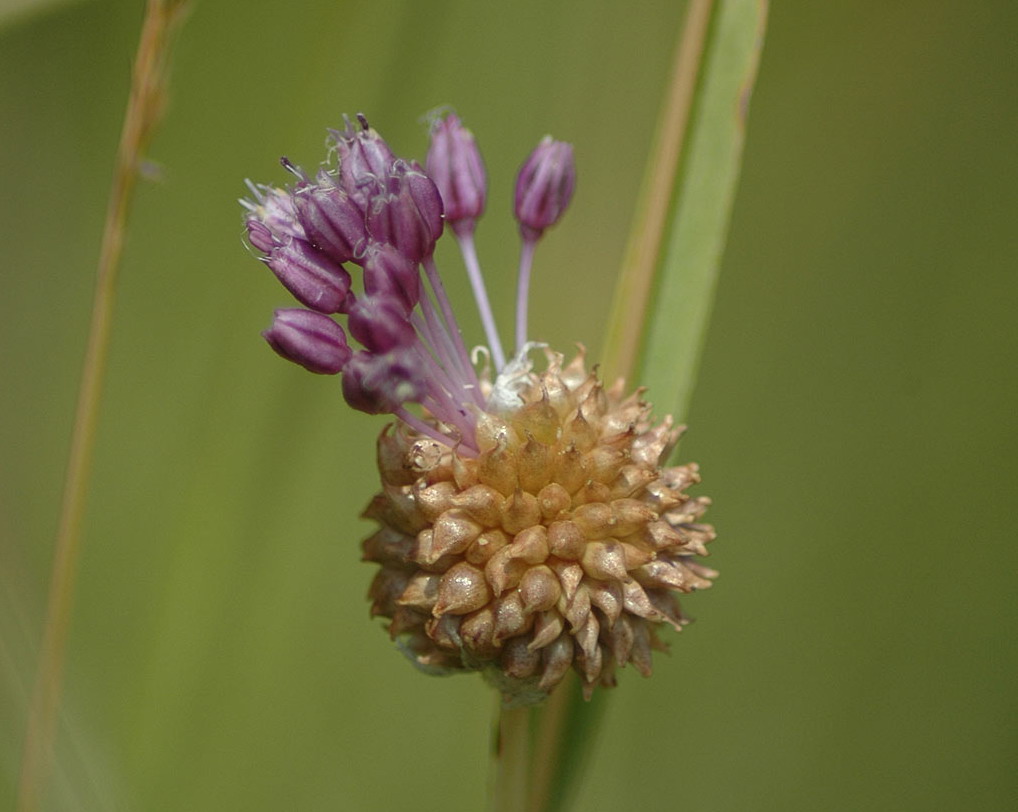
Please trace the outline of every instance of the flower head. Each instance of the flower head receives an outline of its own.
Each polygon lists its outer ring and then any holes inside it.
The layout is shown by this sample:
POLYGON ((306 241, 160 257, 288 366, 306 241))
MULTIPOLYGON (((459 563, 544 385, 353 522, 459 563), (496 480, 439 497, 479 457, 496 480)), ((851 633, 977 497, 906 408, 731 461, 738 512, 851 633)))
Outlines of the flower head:
POLYGON ((249 242, 304 308, 281 309, 265 337, 278 354, 315 372, 342 375, 342 394, 351 408, 396 416, 377 441, 382 489, 363 514, 380 526, 364 543, 364 558, 380 566, 370 589, 372 614, 388 618, 388 632, 414 664, 429 672, 482 671, 513 702, 539 701, 573 668, 581 674, 588 695, 596 685, 614 685, 616 668, 631 664, 646 676, 662 625, 680 629, 686 622, 675 595, 709 586, 715 573, 698 562, 714 530, 699 521, 710 500, 685 493, 700 480, 696 465, 666 465, 680 432, 667 417, 655 424, 640 391, 627 395, 622 380, 607 388, 585 366, 583 350, 567 366, 561 355, 527 339, 526 301, 534 249, 546 229, 560 220, 571 199, 576 179, 571 145, 545 138, 519 171, 515 207, 523 238, 517 311, 517 354, 505 359, 471 237, 487 197, 485 175, 473 137, 452 114, 434 124, 427 170, 396 156, 363 116, 330 135, 335 161, 312 177, 283 159, 297 181, 288 189, 249 184, 254 197, 244 202, 249 242), (447 219, 459 243, 488 341, 491 362, 478 371, 468 352, 432 254, 447 219), (361 287, 355 293, 347 265, 360 266, 361 287), (544 370, 535 371, 530 355, 544 348, 544 370), (345 332, 333 315, 346 315, 345 332), (348 347, 348 334, 362 349, 348 347))

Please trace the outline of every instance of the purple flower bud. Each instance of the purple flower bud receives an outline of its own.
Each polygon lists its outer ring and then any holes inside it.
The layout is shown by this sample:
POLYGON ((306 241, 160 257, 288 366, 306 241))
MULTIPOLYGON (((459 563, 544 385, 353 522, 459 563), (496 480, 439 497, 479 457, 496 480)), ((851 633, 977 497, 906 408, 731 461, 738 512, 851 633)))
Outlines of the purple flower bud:
POLYGON ((248 186, 252 193, 253 199, 241 199, 240 203, 249 212, 246 221, 249 240, 254 247, 267 254, 278 244, 294 237, 304 239, 306 234, 297 219, 297 215, 291 194, 282 189, 257 184, 247 181, 248 186))
POLYGON ((351 407, 369 414, 390 413, 406 402, 419 400, 424 389, 424 383, 417 366, 414 351, 409 349, 400 349, 381 355, 360 351, 354 354, 345 367, 342 382, 344 398, 351 407))
POLYGON ((520 170, 517 180, 515 194, 515 214, 521 226, 521 231, 526 239, 538 239, 544 230, 553 225, 559 220, 570 202, 575 187, 575 170, 572 145, 554 140, 547 135, 530 155, 520 170))
POLYGON ((347 120, 344 131, 334 130, 330 131, 339 161, 340 185, 363 210, 367 208, 370 189, 364 188, 370 184, 370 178, 385 178, 396 158, 386 142, 369 124, 363 114, 357 114, 357 125, 347 120))
POLYGON ((283 244, 274 246, 270 254, 266 259, 266 263, 280 281, 302 305, 322 313, 340 313, 346 311, 350 294, 351 277, 344 268, 303 240, 291 238, 283 244))
POLYGON ((433 253, 435 243, 442 233, 443 226, 441 197, 436 186, 416 163, 410 164, 397 159, 387 179, 386 190, 373 197, 366 219, 368 232, 375 240, 390 244, 411 261, 418 263, 433 253))
POLYGON ((370 374, 371 365, 374 357, 369 353, 362 351, 357 351, 351 358, 345 366, 345 373, 342 377, 342 389, 344 398, 349 406, 359 411, 369 414, 380 414, 386 411, 385 407, 364 385, 364 378, 370 374))
POLYGON ((270 253, 276 246, 276 242, 270 229, 262 222, 254 217, 250 217, 246 222, 249 242, 256 248, 266 254, 270 253))
POLYGON ((336 262, 356 261, 363 253, 367 239, 363 212, 344 190, 333 184, 313 185, 299 191, 293 198, 298 218, 306 233, 309 241, 336 262))
POLYGON ((486 197, 486 177, 484 165, 472 133, 462 125, 458 117, 451 113, 443 119, 437 120, 431 130, 431 144, 426 161, 427 173, 437 186, 444 204, 445 218, 456 233, 470 233, 474 228, 476 219, 484 212, 486 197))
POLYGON ((416 263, 410 261, 390 245, 370 241, 363 262, 364 291, 370 296, 377 295, 385 296, 398 300, 408 314, 420 300, 420 278, 416 263))
POLYGON ((338 374, 352 355, 341 326, 329 317, 320 313, 298 308, 276 309, 272 326, 262 334, 273 349, 281 356, 317 374, 338 374))
POLYGON ((364 347, 375 353, 385 353, 397 348, 410 346, 417 340, 416 333, 401 302, 386 296, 377 295, 360 297, 350 309, 348 324, 349 331, 364 347))

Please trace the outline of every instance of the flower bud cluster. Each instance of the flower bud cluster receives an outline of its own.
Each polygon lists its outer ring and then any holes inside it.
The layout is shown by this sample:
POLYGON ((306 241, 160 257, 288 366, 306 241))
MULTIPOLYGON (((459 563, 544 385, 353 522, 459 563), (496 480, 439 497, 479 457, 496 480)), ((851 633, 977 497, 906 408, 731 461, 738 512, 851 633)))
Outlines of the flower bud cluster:
POLYGON ((474 424, 464 404, 479 402, 476 377, 458 338, 458 326, 441 319, 422 290, 420 267, 431 263, 435 244, 443 230, 443 203, 437 187, 417 163, 397 158, 383 138, 362 117, 329 134, 335 165, 322 168, 313 178, 284 158, 282 163, 297 179, 288 189, 248 183, 253 197, 244 201, 248 239, 283 285, 305 309, 280 309, 264 337, 277 353, 317 374, 343 374, 343 391, 349 405, 367 413, 402 413, 407 402, 421 403, 449 421, 449 433, 469 440, 474 424), (349 265, 362 269, 362 291, 355 293, 349 265), (348 335, 362 346, 354 352, 347 344, 348 335), (338 314, 346 317, 346 330, 332 317, 338 314))
MULTIPOLYGON (((361 117, 329 135, 331 161, 312 177, 283 157, 282 164, 296 179, 288 188, 248 183, 252 196, 244 201, 248 241, 303 309, 281 309, 264 336, 274 351, 314 373, 343 375, 342 390, 349 405, 366 413, 392 413, 419 429, 476 453, 476 411, 485 408, 484 397, 432 256, 447 220, 460 243, 498 372, 506 363, 473 248, 472 235, 485 206, 487 190, 484 166, 474 138, 453 113, 434 121, 426 173, 418 163, 397 157, 383 138, 361 117), (428 426, 405 409, 405 403, 421 403, 439 425, 428 426), (361 268, 361 292, 355 292, 350 265, 361 268), (348 335, 362 347, 353 351, 348 344, 348 335), (346 316, 346 330, 332 317, 346 316), (422 268, 432 296, 422 286, 422 268)), ((561 216, 570 199, 575 179, 570 145, 545 138, 523 166, 516 187, 516 212, 528 248, 521 270, 519 313, 525 318, 530 265, 535 240, 561 216)))

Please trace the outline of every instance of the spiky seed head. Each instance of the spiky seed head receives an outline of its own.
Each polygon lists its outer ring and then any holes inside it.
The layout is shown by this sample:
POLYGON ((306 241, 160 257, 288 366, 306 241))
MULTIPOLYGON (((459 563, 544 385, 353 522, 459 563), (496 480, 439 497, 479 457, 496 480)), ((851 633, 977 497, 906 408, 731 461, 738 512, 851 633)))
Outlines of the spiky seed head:
POLYGON ((565 368, 560 355, 549 352, 546 372, 528 374, 520 392, 520 407, 498 414, 478 413, 478 455, 464 454, 418 434, 401 422, 384 430, 377 445, 382 488, 363 514, 380 525, 364 543, 364 559, 381 565, 370 590, 372 613, 389 619, 388 631, 413 662, 427 672, 481 671, 504 692, 508 702, 539 702, 573 668, 580 674, 588 697, 596 685, 614 686, 616 668, 632 663, 641 674, 650 675, 652 650, 665 648, 657 633, 664 624, 679 630, 686 623, 675 594, 709 587, 716 573, 696 561, 714 535, 713 527, 698 522, 710 500, 685 493, 700 478, 695 464, 661 467, 682 432, 667 418, 655 425, 640 392, 625 397, 621 381, 609 389, 585 369, 583 351, 565 368))

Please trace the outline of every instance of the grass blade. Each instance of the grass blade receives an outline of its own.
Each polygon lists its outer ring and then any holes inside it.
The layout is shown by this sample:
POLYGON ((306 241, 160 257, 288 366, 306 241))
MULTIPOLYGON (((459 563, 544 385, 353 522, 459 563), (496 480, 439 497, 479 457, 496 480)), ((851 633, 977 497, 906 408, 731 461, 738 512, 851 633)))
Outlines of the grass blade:
MULTIPOLYGON (((670 412, 681 421, 688 407, 707 324, 739 172, 750 95, 755 78, 767 13, 767 0, 693 0, 689 7, 640 200, 640 204, 606 336, 604 363, 609 376, 621 375, 650 387, 660 414, 670 412)), ((539 712, 538 739, 533 766, 534 788, 529 808, 535 812, 555 812, 566 809, 604 709, 604 697, 596 693, 593 703, 584 703, 576 684, 563 684, 539 712)))
POLYGON ((148 0, 133 71, 130 95, 123 125, 102 240, 90 328, 79 393, 51 575, 46 618, 26 730, 18 792, 18 812, 32 812, 42 806, 58 723, 64 662, 72 615, 78 563, 81 553, 82 525, 85 513, 111 331, 117 281, 131 200, 141 169, 145 149, 151 141, 165 105, 168 57, 174 34, 184 16, 186 0, 148 0))
MULTIPOLYGON (((766 0, 724 0, 692 4, 689 19, 703 27, 704 39, 693 91, 689 99, 680 155, 671 170, 668 151, 676 146, 661 138, 648 174, 652 185, 661 171, 671 171, 670 197, 663 226, 648 235, 647 220, 655 217, 652 211, 641 212, 619 288, 608 334, 608 349, 617 343, 623 350, 608 357, 605 364, 613 374, 624 374, 649 387, 659 414, 670 412, 680 421, 688 408, 710 311, 739 172, 749 100, 756 74, 767 12, 766 0), (643 325, 640 331, 633 331, 632 324, 643 325)), ((656 191, 655 205, 663 204, 663 193, 656 191)), ((660 132, 667 132, 671 122, 663 120, 660 132)))

